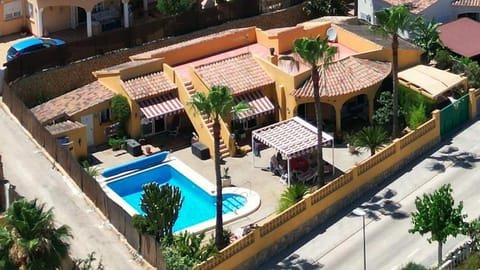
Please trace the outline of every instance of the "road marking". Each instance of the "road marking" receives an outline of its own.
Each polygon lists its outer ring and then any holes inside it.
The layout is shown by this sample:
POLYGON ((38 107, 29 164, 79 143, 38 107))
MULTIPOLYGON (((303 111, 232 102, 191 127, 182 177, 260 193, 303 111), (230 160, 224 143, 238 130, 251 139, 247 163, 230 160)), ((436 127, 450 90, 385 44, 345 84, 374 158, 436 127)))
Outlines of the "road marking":
POLYGON ((416 249, 407 256, 407 258, 409 258, 413 256, 413 255, 419 251, 418 247, 417 249, 416 249))

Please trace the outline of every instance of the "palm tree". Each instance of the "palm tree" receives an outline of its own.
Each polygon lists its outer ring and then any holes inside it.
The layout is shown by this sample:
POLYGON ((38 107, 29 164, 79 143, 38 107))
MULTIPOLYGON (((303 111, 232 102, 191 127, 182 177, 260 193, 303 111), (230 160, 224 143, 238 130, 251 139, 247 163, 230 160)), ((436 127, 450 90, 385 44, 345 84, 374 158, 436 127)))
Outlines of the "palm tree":
POLYGON ((329 46, 327 38, 323 39, 318 36, 314 39, 308 38, 295 39, 293 46, 293 52, 297 53, 300 57, 311 65, 311 75, 313 86, 315 108, 317 127, 317 138, 318 142, 317 153, 317 174, 320 187, 324 185, 323 154, 322 134, 323 130, 320 97, 318 62, 323 59, 323 65, 321 66, 321 70, 324 86, 326 86, 326 78, 325 73, 334 56, 336 53, 336 48, 329 46))
POLYGON ((230 92, 229 88, 225 86, 213 86, 209 91, 208 96, 201 92, 196 92, 192 97, 190 104, 194 110, 207 115, 213 120, 214 155, 214 164, 216 180, 216 188, 217 192, 216 197, 216 216, 215 239, 216 246, 220 251, 226 244, 222 236, 223 235, 222 198, 222 184, 220 166, 220 119, 232 113, 238 113, 246 111, 250 109, 247 103, 243 102, 236 104, 234 103, 234 99, 230 92))
POLYGON ((7 211, 5 226, 0 229, 0 265, 3 265, 4 269, 56 269, 60 266, 63 259, 68 256, 70 244, 67 241, 72 237, 69 226, 63 225, 56 228, 54 222, 54 216, 52 208, 44 211, 45 205, 43 204, 38 205, 36 200, 28 201, 24 199, 14 202, 7 211))
POLYGON ((414 19, 410 14, 407 7, 403 6, 399 6, 397 7, 392 7, 380 10, 375 13, 378 25, 374 26, 373 29, 385 35, 388 35, 392 37, 392 41, 391 45, 392 51, 392 66, 393 88, 393 128, 392 132, 394 137, 399 136, 399 125, 398 116, 399 112, 398 97, 398 48, 399 42, 398 40, 400 31, 407 31, 412 30, 419 24, 419 19, 414 19))
POLYGON ((304 196, 310 192, 308 188, 303 184, 299 183, 295 183, 287 188, 281 195, 279 202, 279 206, 278 213, 282 212, 295 204, 301 200, 304 196))
POLYGON ((369 126, 361 129, 355 136, 355 143, 357 147, 369 149, 372 157, 375 153, 377 149, 378 151, 388 140, 388 136, 385 130, 379 126, 369 126))
POLYGON ((429 22, 427 23, 422 17, 421 21, 413 31, 414 34, 413 43, 425 50, 426 60, 427 64, 431 59, 433 59, 436 54, 439 50, 443 48, 443 44, 439 37, 438 27, 442 24, 441 23, 429 22))

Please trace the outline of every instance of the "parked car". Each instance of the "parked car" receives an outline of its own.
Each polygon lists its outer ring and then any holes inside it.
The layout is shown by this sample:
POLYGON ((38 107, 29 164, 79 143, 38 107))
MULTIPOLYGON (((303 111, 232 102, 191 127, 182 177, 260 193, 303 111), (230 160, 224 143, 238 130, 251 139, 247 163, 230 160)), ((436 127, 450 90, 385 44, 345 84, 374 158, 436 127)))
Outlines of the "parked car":
POLYGON ((65 41, 59 39, 47 38, 42 38, 35 37, 26 39, 16 43, 8 49, 7 54, 7 62, 16 59, 22 55, 33 51, 54 46, 59 46, 65 44, 65 41))

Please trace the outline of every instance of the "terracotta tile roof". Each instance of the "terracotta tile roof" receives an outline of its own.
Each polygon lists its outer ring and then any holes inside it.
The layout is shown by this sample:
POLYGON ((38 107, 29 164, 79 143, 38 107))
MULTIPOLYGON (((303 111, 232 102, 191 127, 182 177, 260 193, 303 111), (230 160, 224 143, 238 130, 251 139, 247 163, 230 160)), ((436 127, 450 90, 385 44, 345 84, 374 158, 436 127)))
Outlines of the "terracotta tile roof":
POLYGON ((392 6, 406 6, 408 7, 410 12, 414 14, 416 14, 421 13, 421 12, 437 2, 439 0, 382 0, 385 2, 391 5, 392 6))
POLYGON ((31 109, 35 116, 42 124, 59 118, 63 116, 71 117, 77 113, 92 107, 110 99, 114 96, 114 93, 97 81, 91 83, 48 101, 31 109))
MULTIPOLYGON (((321 96, 328 97, 338 96, 352 93, 373 85, 381 81, 390 74, 391 64, 387 62, 376 61, 352 57, 348 57, 341 60, 331 63, 326 71, 327 85, 324 89, 322 89, 323 85, 322 81, 324 77, 320 76, 320 82, 321 96)), ((296 97, 313 97, 313 86, 311 76, 303 85, 301 88, 293 90, 291 94, 296 97)))
POLYGON ((44 127, 53 135, 54 135, 84 127, 85 127, 85 125, 79 122, 73 122, 69 120, 67 120, 65 121, 46 126, 44 127))
POLYGON ((214 62, 198 66, 195 68, 197 73, 209 87, 220 85, 228 86, 234 95, 260 88, 275 83, 256 61, 250 53, 245 53, 239 55, 214 62))
POLYGON ((438 29, 439 33, 439 37, 445 47, 454 52, 460 55, 467 57, 474 57, 480 55, 480 35, 472 33, 480 33, 480 23, 469 18, 461 18, 451 22, 441 25, 438 29))
POLYGON ((139 100, 147 98, 172 91, 177 89, 176 85, 171 82, 168 78, 166 78, 163 72, 157 72, 146 75, 123 81, 124 88, 130 97, 134 100, 139 100))
POLYGON ((476 7, 480 7, 480 0, 453 0, 452 2, 452 6, 461 6, 476 7))

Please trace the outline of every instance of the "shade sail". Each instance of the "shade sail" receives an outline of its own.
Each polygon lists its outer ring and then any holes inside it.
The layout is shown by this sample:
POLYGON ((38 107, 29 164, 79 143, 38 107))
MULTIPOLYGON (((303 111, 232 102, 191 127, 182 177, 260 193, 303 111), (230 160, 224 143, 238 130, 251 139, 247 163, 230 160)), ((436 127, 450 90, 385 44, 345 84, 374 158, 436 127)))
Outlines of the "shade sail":
POLYGON ((236 114, 236 119, 242 121, 246 121, 253 118, 257 117, 259 115, 273 113, 274 109, 274 106, 268 97, 264 96, 260 91, 254 91, 256 92, 251 92, 240 95, 234 98, 236 103, 243 101, 247 102, 251 108, 250 110, 236 114))
POLYGON ((147 118, 164 117, 178 113, 184 112, 184 107, 178 98, 170 94, 158 96, 137 102, 143 115, 147 118))
MULTIPOLYGON (((316 151, 317 147, 317 128, 302 119, 298 117, 295 117, 290 119, 267 126, 253 131, 252 134, 253 139, 259 141, 268 146, 277 149, 285 160, 301 156, 316 151)), ((323 131, 322 135, 323 141, 322 139, 323 145, 330 145, 333 141, 333 137, 323 131)))

